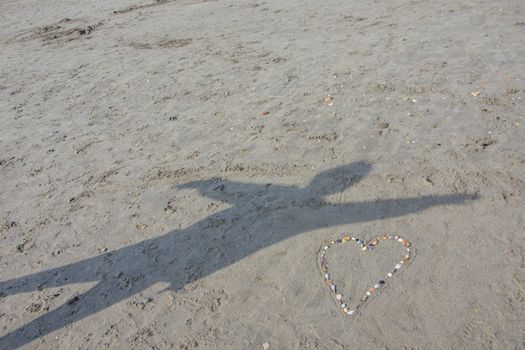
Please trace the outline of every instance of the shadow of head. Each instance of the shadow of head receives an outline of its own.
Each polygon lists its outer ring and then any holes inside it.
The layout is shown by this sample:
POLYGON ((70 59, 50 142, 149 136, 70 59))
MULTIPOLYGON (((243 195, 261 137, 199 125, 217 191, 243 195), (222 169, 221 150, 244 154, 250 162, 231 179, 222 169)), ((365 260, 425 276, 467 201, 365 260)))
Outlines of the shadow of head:
POLYGON ((344 191, 351 186, 357 183, 369 174, 372 168, 368 162, 363 161, 359 161, 326 170, 321 172, 313 178, 308 187, 308 191, 312 191, 321 195, 328 195, 344 191))

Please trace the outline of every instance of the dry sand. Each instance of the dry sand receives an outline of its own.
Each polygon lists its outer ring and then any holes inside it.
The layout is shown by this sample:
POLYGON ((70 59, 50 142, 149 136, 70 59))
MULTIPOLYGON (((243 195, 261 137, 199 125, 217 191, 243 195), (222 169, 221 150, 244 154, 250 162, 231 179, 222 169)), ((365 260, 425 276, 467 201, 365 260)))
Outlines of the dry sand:
MULTIPOLYGON (((0 8, 0 349, 173 349, 522 349, 525 345, 525 243, 524 239, 525 187, 525 1, 493 1, 311 1, 202 1, 2 0, 0 8), (384 232, 406 236, 415 246, 415 258, 354 317, 345 317, 333 301, 318 270, 318 247, 345 231, 368 240, 384 232)), ((368 282, 382 276, 400 252, 386 248, 365 256, 357 250, 336 250, 334 272, 345 293, 361 296, 368 282)))

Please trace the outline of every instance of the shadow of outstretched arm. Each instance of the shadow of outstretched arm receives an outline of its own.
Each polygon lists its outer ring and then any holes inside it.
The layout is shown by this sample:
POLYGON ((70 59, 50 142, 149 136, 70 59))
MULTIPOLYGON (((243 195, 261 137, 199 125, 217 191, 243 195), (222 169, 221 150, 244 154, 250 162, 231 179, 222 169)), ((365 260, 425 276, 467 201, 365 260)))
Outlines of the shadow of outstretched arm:
POLYGON ((357 202, 338 204, 328 204, 320 208, 318 218, 322 218, 318 225, 312 224, 311 229, 322 227, 326 227, 385 219, 390 218, 404 216, 436 206, 451 205, 461 205, 477 199, 477 195, 473 194, 450 194, 452 195, 425 196, 409 198, 386 199, 382 200, 357 202))

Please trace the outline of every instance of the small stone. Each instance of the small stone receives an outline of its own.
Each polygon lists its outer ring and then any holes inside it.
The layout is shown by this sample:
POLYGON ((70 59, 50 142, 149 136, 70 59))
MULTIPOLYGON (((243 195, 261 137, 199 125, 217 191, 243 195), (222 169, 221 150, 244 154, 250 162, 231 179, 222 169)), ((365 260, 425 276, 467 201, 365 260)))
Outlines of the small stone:
POLYGON ((369 292, 368 290, 366 293, 367 296, 370 296, 371 294, 370 290, 369 292))
POLYGON ((332 284, 331 286, 330 284, 330 288, 334 291, 336 290, 336 285, 332 284))
POLYGON ((331 276, 327 273, 325 273, 324 276, 325 279, 329 279, 330 277, 331 276))
POLYGON ((337 300, 342 300, 343 297, 342 294, 337 294, 336 297, 337 300))
POLYGON ((342 310, 346 313, 350 312, 349 311, 349 308, 347 307, 346 307, 342 310))
POLYGON ((351 310, 346 313, 349 315, 353 315, 355 312, 355 310, 351 310))
POLYGON ((347 305, 343 303, 342 302, 341 306, 343 309, 347 307, 347 305))
POLYGON ((72 297, 66 301, 66 304, 71 305, 76 304, 80 299, 81 298, 77 295, 76 295, 72 297))
POLYGON ((270 348, 270 344, 267 342, 266 342, 262 344, 263 348, 263 350, 268 350, 270 348))
POLYGON ((401 264, 397 264, 395 267, 396 269, 400 269, 401 268, 401 264))
POLYGON ((405 247, 410 247, 411 243, 407 240, 403 240, 403 243, 405 247))
POLYGON ((372 293, 373 293, 377 290, 375 288, 371 288, 368 290, 372 293))
POLYGON ((333 99, 333 97, 329 95, 328 95, 324 97, 324 102, 327 103, 331 102, 333 99))
POLYGON ((393 275, 390 271, 387 275, 388 277, 392 277, 393 275))
POLYGON ((385 129, 389 127, 389 123, 383 122, 382 121, 379 125, 380 130, 381 129, 385 129))
POLYGON ((142 304, 147 304, 153 301, 153 298, 149 297, 145 297, 139 302, 142 304))
POLYGON ((403 239, 402 238, 398 238, 399 243, 400 242, 403 242, 403 239))
POLYGON ((374 288, 376 288, 376 289, 380 287, 380 284, 376 284, 375 283, 374 288))
POLYGON ((140 230, 144 230, 148 225, 141 223, 142 224, 138 224, 137 223, 136 228, 140 230))
POLYGON ((381 284, 385 284, 385 281, 384 280, 380 280, 379 283, 379 284, 383 285, 381 284))

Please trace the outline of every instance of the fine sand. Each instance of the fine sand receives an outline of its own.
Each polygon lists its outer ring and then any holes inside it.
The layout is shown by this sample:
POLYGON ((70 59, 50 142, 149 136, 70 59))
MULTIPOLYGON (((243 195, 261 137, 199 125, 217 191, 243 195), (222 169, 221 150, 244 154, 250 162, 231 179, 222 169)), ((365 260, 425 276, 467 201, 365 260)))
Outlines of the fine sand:
MULTIPOLYGON (((0 349, 515 349, 525 348, 525 1, 467 1, 435 0, 348 1, 120 0, 2 0, 0 12, 0 349), (406 237, 413 243, 414 257, 352 317, 344 316, 321 276, 317 254, 323 243, 340 237, 346 232, 368 241, 384 233, 406 237)), ((387 241, 369 255, 352 245, 330 249, 330 267, 335 282, 354 305, 370 286, 388 272, 399 258, 400 247, 387 241)))

